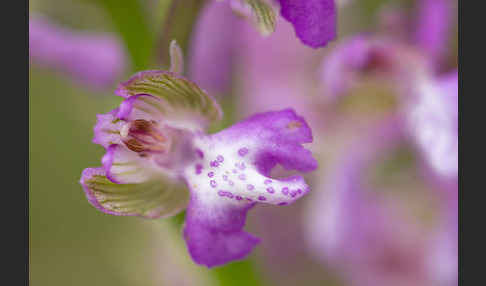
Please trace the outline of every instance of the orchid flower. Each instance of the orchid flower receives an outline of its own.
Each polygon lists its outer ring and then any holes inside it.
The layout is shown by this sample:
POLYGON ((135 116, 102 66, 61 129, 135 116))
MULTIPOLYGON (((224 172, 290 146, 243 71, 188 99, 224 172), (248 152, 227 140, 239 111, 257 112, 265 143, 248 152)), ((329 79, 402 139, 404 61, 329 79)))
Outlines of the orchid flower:
POLYGON ((280 6, 280 12, 281 16, 292 24, 295 30, 297 37, 306 45, 315 48, 323 47, 336 36, 336 10, 334 0, 278 0, 274 1, 260 0, 227 0, 235 12, 244 16, 253 16, 253 20, 260 32, 264 35, 268 35, 274 32, 276 23, 275 5, 280 6))
MULTIPOLYGON (((443 196, 434 196, 432 191, 435 186, 429 185, 427 180, 422 181, 428 189, 419 188, 420 180, 403 180, 407 198, 398 199, 398 195, 387 196, 386 184, 376 184, 369 174, 384 159, 390 158, 391 152, 402 144, 408 144, 409 139, 404 122, 400 117, 388 119, 364 132, 366 136, 358 136, 332 166, 322 179, 321 190, 308 207, 306 221, 308 243, 313 254, 319 259, 334 266, 352 285, 445 285, 431 283, 449 277, 437 277, 441 275, 450 276, 449 265, 457 261, 457 251, 454 255, 448 240, 452 238, 449 233, 442 231, 441 223, 419 226, 414 217, 420 210, 429 215, 438 212, 450 213, 449 209, 436 208, 441 203, 443 196), (447 240, 442 246, 437 245, 447 256, 436 256, 435 242, 447 240), (428 192, 410 192, 415 189, 425 190, 428 192), (410 205, 422 207, 410 210, 410 205), (431 264, 441 258, 441 264, 431 264)), ((399 179, 399 174, 388 169, 387 179, 395 174, 399 179)))
POLYGON ((30 17, 29 22, 29 52, 31 60, 43 66, 59 70, 68 74, 74 79, 82 83, 95 88, 106 88, 111 86, 124 70, 126 65, 126 56, 122 45, 113 35, 98 33, 90 33, 75 31, 59 26, 40 15, 35 15, 30 17))
POLYGON ((325 90, 326 96, 333 98, 346 92, 359 77, 366 73, 379 71, 384 72, 379 76, 396 77, 403 85, 404 77, 408 80, 415 80, 427 73, 434 73, 437 69, 441 57, 445 57, 445 50, 451 30, 450 22, 453 4, 450 0, 417 0, 415 10, 417 21, 412 22, 404 15, 404 11, 387 7, 379 15, 378 33, 368 33, 351 37, 342 41, 338 45, 322 62, 321 77, 325 90))
POLYGON ((344 40, 323 63, 321 71, 322 86, 328 98, 334 100, 346 94, 360 79, 364 79, 364 75, 371 75, 392 82, 394 91, 400 104, 400 112, 407 122, 409 131, 415 139, 416 143, 423 151, 424 156, 437 175, 447 180, 453 177, 457 177, 457 160, 458 156, 457 143, 457 103, 458 97, 457 80, 457 69, 444 76, 435 74, 429 58, 414 47, 405 43, 395 42, 389 39, 377 36, 366 36, 362 35, 344 40))
MULTIPOLYGON (((80 182, 90 203, 103 212, 114 215, 137 216, 148 218, 168 217, 186 209, 185 223, 183 232, 190 255, 196 263, 212 267, 245 257, 260 240, 243 230, 247 213, 257 202, 282 206, 290 204, 309 192, 309 188, 302 177, 297 175, 279 179, 271 178, 271 171, 278 163, 286 169, 307 172, 316 169, 317 163, 310 152, 301 145, 312 142, 312 133, 305 120, 290 109, 256 114, 215 134, 208 134, 204 131, 210 123, 221 118, 221 110, 216 101, 197 86, 173 71, 181 70, 174 62, 170 71, 153 70, 139 72, 125 82, 121 83, 115 93, 124 98, 119 107, 106 114, 98 115, 93 142, 101 145, 107 150, 102 159, 102 167, 84 169, 80 182)), ((172 56, 179 54, 177 46, 171 44, 172 56)))

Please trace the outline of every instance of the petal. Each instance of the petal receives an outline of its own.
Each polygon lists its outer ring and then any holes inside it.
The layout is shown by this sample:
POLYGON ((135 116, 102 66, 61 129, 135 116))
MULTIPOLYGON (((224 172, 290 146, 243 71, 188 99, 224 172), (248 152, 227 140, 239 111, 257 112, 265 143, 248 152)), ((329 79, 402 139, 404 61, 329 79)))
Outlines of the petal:
POLYGON ((310 152, 300 144, 312 142, 312 136, 311 131, 304 119, 295 114, 294 110, 289 109, 281 111, 258 114, 238 123, 227 129, 207 137, 200 137, 195 139, 194 146, 202 151, 203 157, 186 170, 185 174, 192 187, 202 191, 207 191, 224 201, 233 196, 237 201, 237 196, 252 201, 256 201, 273 204, 288 204, 293 202, 308 191, 308 187, 301 176, 292 176, 281 179, 274 179, 269 176, 272 168, 279 164, 286 170, 296 170, 302 172, 308 172, 317 168, 317 163, 310 152), (200 172, 196 172, 196 166, 199 166, 200 172), (219 191, 227 192, 223 194, 219 191))
POLYGON ((256 238, 242 231, 247 211, 257 202, 279 205, 291 204, 309 191, 308 186, 302 177, 295 176, 279 179, 269 177, 271 169, 279 163, 287 170, 310 171, 317 167, 317 163, 309 151, 300 144, 312 142, 312 135, 307 123, 292 110, 287 110, 257 114, 218 133, 209 136, 196 138, 194 144, 200 151, 198 160, 185 171, 185 177, 191 189, 191 202, 188 208, 188 214, 185 231, 185 237, 192 256, 197 263, 213 266, 244 257, 257 242, 256 238))
POLYGON ((115 92, 116 94, 126 98, 139 94, 144 94, 153 96, 158 98, 163 102, 161 111, 167 120, 173 121, 179 128, 183 128, 191 130, 199 130, 207 126, 211 121, 220 119, 222 115, 221 110, 217 102, 203 91, 195 84, 173 73, 164 71, 153 70, 149 71, 143 71, 136 74, 127 81, 121 84, 115 92))
POLYGON ((429 66, 427 60, 417 53, 417 51, 402 43, 398 43, 392 39, 363 34, 358 36, 351 37, 340 42, 335 48, 323 61, 321 65, 320 76, 324 91, 326 96, 333 99, 348 92, 352 88, 358 85, 360 79, 370 80, 364 76, 370 75, 379 79, 383 79, 389 82, 393 81, 393 85, 398 92, 400 88, 407 88, 411 81, 425 73, 429 72, 429 66))
POLYGON ((335 38, 336 34, 336 12, 334 0, 279 0, 281 8, 281 15, 288 21, 292 23, 296 32, 298 38, 305 44, 314 48, 322 47, 335 38))
POLYGON ((120 137, 123 127, 126 125, 127 121, 138 119, 153 120, 162 120, 166 123, 170 124, 171 122, 164 119, 164 115, 163 111, 165 106, 163 101, 156 97, 145 94, 137 94, 126 99, 119 105, 121 106, 105 114, 97 114, 97 122, 94 128, 94 134, 93 143, 98 144, 106 148, 113 144, 122 144, 120 137))
POLYGON ((275 29, 276 17, 275 13, 271 5, 265 2, 265 0, 232 0, 230 4, 231 4, 232 8, 244 15, 244 13, 239 12, 244 9, 238 2, 245 5, 250 9, 253 17, 253 20, 260 33, 265 36, 267 36, 274 32, 275 29))
POLYGON ((360 36, 351 38, 341 41, 327 57, 325 57, 321 65, 321 71, 320 73, 321 81, 325 91, 325 96, 332 98, 334 98, 347 92, 355 81, 355 72, 365 66, 370 54, 370 42, 368 38, 360 36))
POLYGON ((416 43, 427 53, 428 57, 437 60, 447 52, 448 42, 451 30, 450 30, 453 7, 452 9, 452 1, 446 0, 422 0, 417 1, 419 5, 417 26, 415 30, 416 32, 416 43))
POLYGON ((414 97, 410 97, 409 107, 406 111, 407 120, 409 129, 418 146, 422 151, 427 161, 434 171, 441 177, 450 179, 457 178, 458 170, 458 84, 457 71, 441 79, 425 79, 416 83, 413 92, 414 97))
POLYGON ((142 183, 158 175, 156 167, 150 168, 151 161, 139 157, 138 154, 121 145, 113 144, 108 147, 106 152, 102 159, 102 162, 107 178, 111 181, 118 184, 123 183, 123 184, 134 183, 142 183))
POLYGON ((42 65, 59 70, 68 74, 82 83, 95 88, 105 88, 111 86, 126 66, 126 55, 123 47, 120 43, 113 35, 107 34, 102 34, 88 33, 70 30, 51 22, 45 17, 38 15, 33 15, 29 20, 29 53, 32 60, 42 65))
POLYGON ((231 261, 241 259, 248 255, 255 245, 259 243, 259 239, 242 230, 245 224, 246 216, 247 211, 255 204, 247 203, 241 203, 213 204, 211 196, 199 196, 196 190, 191 191, 191 199, 186 214, 184 230, 184 237, 186 241, 189 252, 196 263, 205 265, 211 267, 224 264, 231 261))
POLYGON ((120 135, 120 130, 125 123, 116 116, 120 109, 117 108, 106 114, 97 114, 97 122, 94 128, 94 134, 93 143, 98 144, 106 148, 113 144, 121 144, 120 135))
POLYGON ((86 197, 91 204, 102 212, 113 215, 128 216, 140 216, 148 218, 154 218, 172 216, 184 209, 188 203, 189 195, 188 191, 181 185, 172 183, 168 180, 164 181, 160 179, 147 181, 135 184, 117 184, 110 181, 107 177, 103 168, 88 168, 83 171, 80 182, 85 192, 86 197))
POLYGON ((102 145, 107 151, 102 160, 108 178, 115 183, 139 183, 162 174, 170 178, 177 180, 187 164, 195 157, 192 146, 193 133, 173 127, 178 122, 167 121, 163 113, 165 104, 160 98, 145 94, 137 94, 125 99, 118 108, 106 114, 98 115, 98 121, 94 128, 95 134, 93 142, 102 145), (154 132, 146 133, 139 131, 131 131, 134 123, 139 121, 146 122, 154 132))

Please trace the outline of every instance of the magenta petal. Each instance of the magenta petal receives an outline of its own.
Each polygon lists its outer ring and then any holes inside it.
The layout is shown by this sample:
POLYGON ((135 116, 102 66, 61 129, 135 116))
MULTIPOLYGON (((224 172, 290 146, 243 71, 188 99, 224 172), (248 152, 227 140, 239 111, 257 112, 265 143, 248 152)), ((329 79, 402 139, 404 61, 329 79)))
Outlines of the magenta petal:
POLYGON ((98 144, 106 148, 113 144, 121 144, 120 134, 120 130, 125 123, 125 122, 118 120, 117 116, 116 116, 119 111, 119 108, 117 108, 105 114, 97 114, 97 121, 94 127, 94 134, 93 143, 98 144))
POLYGON ((301 145, 304 143, 310 143, 313 139, 311 130, 305 120, 291 109, 256 114, 236 124, 231 127, 213 135, 214 139, 230 142, 244 141, 250 139, 256 144, 253 153, 255 154, 254 163, 262 174, 267 175, 276 164, 281 164, 285 169, 306 172, 315 170, 317 167, 317 161, 312 157, 312 153, 301 145))
POLYGON ((282 206, 293 203, 309 192, 309 187, 301 176, 292 176, 285 178, 270 178, 270 170, 278 164, 289 170, 293 169, 304 172, 313 170, 318 166, 310 151, 303 147, 301 143, 308 143, 312 141, 311 131, 306 122, 291 109, 257 114, 218 133, 208 136, 201 136, 193 140, 199 155, 197 161, 185 171, 184 176, 191 191, 191 201, 188 208, 184 233, 190 253, 196 262, 210 267, 245 257, 259 240, 243 230, 247 211, 257 202, 282 206))
POLYGON ((117 78, 126 67, 126 55, 123 47, 117 39, 111 34, 89 33, 71 30, 57 25, 42 16, 36 15, 29 18, 29 52, 31 59, 41 65, 59 70, 68 74, 78 81, 96 88, 105 88, 113 85, 117 78))
POLYGON ((279 0, 281 7, 281 15, 287 20, 292 23, 299 39, 305 44, 314 48, 322 47, 335 38, 336 34, 336 12, 334 0, 279 0))
POLYGON ((156 174, 150 161, 139 158, 138 154, 132 152, 122 145, 113 144, 108 147, 106 152, 102 159, 102 164, 106 174, 106 177, 112 182, 117 184, 140 183, 147 181, 156 174))
POLYGON ((214 205, 192 192, 190 202, 187 210, 184 231, 184 235, 190 255, 196 263, 205 265, 211 267, 221 265, 231 261, 241 259, 247 256, 254 246, 259 243, 259 239, 242 230, 244 226, 247 212, 254 204, 244 203, 238 205, 232 204, 219 205, 214 205))
POLYGON ((89 203, 96 208, 101 211, 108 214, 115 215, 131 215, 129 214, 123 214, 110 210, 107 209, 101 205, 99 201, 96 197, 93 191, 85 182, 91 179, 95 176, 105 176, 105 172, 103 168, 99 167, 100 168, 87 168, 83 170, 82 175, 80 181, 80 183, 82 186, 89 203))
POLYGON ((409 70, 401 69, 402 62, 398 59, 402 56, 403 48, 388 40, 363 34, 363 35, 354 36, 343 40, 323 59, 320 70, 320 79, 326 96, 333 100, 342 95, 346 94, 349 90, 355 86, 364 73, 372 74, 376 73, 381 75, 390 77, 398 75, 398 73, 409 70))
POLYGON ((416 29, 416 40, 418 45, 433 59, 437 59, 444 55, 447 50, 448 45, 447 41, 451 31, 450 31, 452 11, 452 1, 446 0, 422 0, 417 1, 420 5, 418 13, 418 26, 416 29))

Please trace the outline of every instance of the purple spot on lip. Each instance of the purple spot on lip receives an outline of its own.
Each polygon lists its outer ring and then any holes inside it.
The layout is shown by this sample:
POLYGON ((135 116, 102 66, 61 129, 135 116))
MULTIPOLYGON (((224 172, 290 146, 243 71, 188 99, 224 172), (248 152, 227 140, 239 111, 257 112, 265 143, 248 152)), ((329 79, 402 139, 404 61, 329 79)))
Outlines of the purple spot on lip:
POLYGON ((244 147, 242 149, 241 147, 238 151, 238 154, 241 156, 245 156, 248 152, 248 148, 244 147))
POLYGON ((224 197, 233 198, 234 196, 231 192, 222 190, 220 190, 219 192, 218 190, 218 195, 224 197))
POLYGON ((200 159, 204 158, 204 154, 200 149, 196 149, 196 154, 200 157, 198 158, 202 158, 200 159))
POLYGON ((216 181, 215 180, 211 180, 210 183, 211 187, 215 188, 217 185, 216 181))
POLYGON ((266 184, 271 184, 272 182, 273 181, 268 179, 264 181, 264 184, 268 185, 266 184))
POLYGON ((273 188, 271 187, 270 187, 266 189, 268 193, 274 193, 275 192, 273 188))
POLYGON ((295 197, 297 194, 297 192, 293 191, 290 192, 291 197, 295 197))
POLYGON ((203 168, 201 164, 197 164, 195 167, 195 171, 197 175, 201 174, 202 170, 202 168, 203 168))
POLYGON ((211 161, 210 164, 211 167, 218 167, 219 166, 219 162, 215 160, 216 161, 211 161))
POLYGON ((208 178, 209 176, 210 178, 214 176, 214 172, 209 172, 208 174, 208 178))
POLYGON ((301 194, 302 192, 301 188, 300 190, 299 188, 297 191, 298 194, 301 194))
POLYGON ((277 205, 282 206, 289 204, 286 202, 282 202, 277 205))
POLYGON ((246 167, 244 163, 244 162, 239 163, 238 161, 236 164, 235 162, 235 167, 236 167, 241 170, 244 170, 246 167))
POLYGON ((218 162, 223 162, 224 161, 224 157, 220 155, 218 155, 216 159, 217 159, 218 162))
POLYGON ((283 193, 281 194, 288 195, 289 191, 288 187, 284 187, 285 188, 282 188, 281 192, 283 193))
POLYGON ((250 190, 254 190, 254 186, 252 184, 248 184, 250 185, 247 185, 247 189, 250 190))
POLYGON ((242 197, 237 195, 235 198, 237 200, 242 200, 242 197))
POLYGON ((267 200, 265 199, 267 198, 263 196, 259 196, 258 199, 258 200, 263 201, 267 200))

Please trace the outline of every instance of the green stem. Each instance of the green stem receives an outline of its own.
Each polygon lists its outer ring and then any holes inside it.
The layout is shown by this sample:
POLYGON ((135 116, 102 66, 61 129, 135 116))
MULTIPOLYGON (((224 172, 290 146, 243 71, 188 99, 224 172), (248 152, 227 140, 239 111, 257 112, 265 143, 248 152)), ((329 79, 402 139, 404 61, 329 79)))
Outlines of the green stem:
MULTIPOLYGON (((100 4, 111 18, 116 30, 117 30, 124 42, 132 61, 133 67, 132 69, 136 71, 149 68, 153 56, 154 40, 155 38, 153 33, 149 26, 149 18, 145 13, 144 8, 138 0, 125 0, 121 1, 117 0, 99 0, 95 2, 100 4)), ((89 2, 94 0, 85 0, 89 2)))

